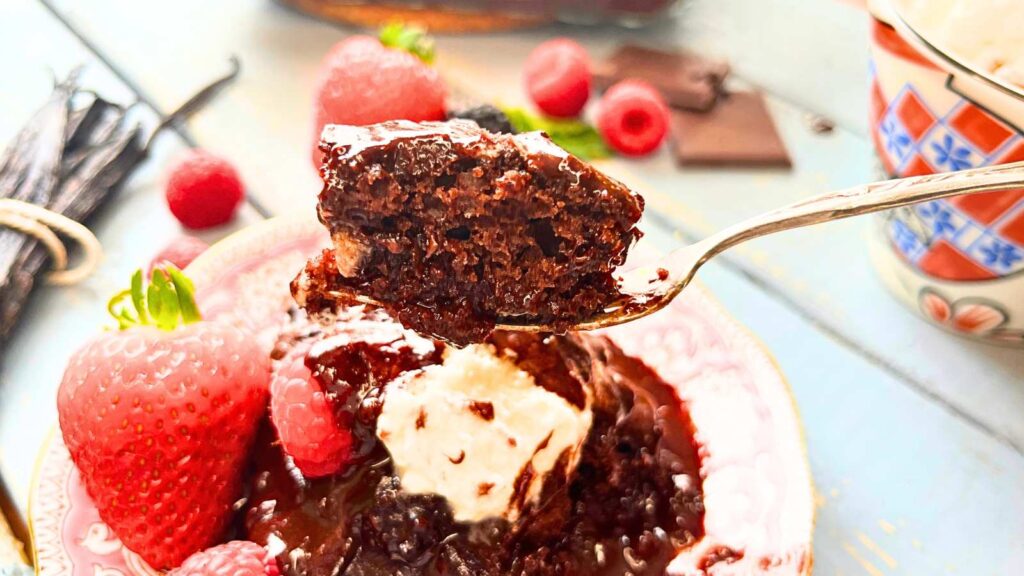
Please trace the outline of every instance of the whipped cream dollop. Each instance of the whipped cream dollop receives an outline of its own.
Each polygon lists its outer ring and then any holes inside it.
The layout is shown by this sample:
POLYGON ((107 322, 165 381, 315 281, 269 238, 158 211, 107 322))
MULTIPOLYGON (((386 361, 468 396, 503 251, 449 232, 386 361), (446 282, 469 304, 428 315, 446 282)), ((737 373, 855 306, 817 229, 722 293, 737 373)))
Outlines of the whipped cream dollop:
POLYGON ((377 423, 377 434, 390 453, 404 491, 417 494, 437 494, 447 498, 457 522, 476 522, 489 518, 502 518, 515 522, 524 508, 540 498, 544 482, 554 473, 567 477, 575 468, 592 422, 589 400, 583 409, 538 385, 532 375, 520 369, 511 359, 498 356, 491 344, 474 344, 461 349, 447 348, 442 364, 430 366, 391 383, 385 393, 383 408, 377 423))
POLYGON ((1012 83, 1024 86, 1024 0, 903 0, 900 4, 904 15, 929 41, 959 57, 1012 83))

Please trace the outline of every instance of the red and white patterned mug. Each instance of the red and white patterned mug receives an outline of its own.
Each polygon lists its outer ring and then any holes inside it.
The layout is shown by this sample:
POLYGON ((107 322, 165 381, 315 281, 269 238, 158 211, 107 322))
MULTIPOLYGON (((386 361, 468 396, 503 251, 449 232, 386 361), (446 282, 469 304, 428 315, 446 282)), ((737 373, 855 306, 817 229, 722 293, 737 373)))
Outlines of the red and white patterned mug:
MULTIPOLYGON (((1024 346, 1024 189, 934 201, 886 213, 873 240, 873 258, 887 287, 933 323, 955 332, 992 342, 1024 346)), ((1024 101, 1015 90, 996 84, 918 36, 895 14, 889 1, 872 1, 870 131, 879 158, 888 176, 899 177, 940 172, 1024 160, 1024 101)))

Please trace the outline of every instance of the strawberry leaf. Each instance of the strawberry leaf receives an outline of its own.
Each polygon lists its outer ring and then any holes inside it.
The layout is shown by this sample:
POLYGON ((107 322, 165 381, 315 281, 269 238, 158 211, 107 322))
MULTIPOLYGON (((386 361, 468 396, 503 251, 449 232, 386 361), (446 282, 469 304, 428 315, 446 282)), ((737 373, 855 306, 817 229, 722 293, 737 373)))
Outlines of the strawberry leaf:
POLYGON ((176 327, 180 312, 177 297, 172 285, 168 280, 167 274, 160 270, 154 271, 152 280, 154 284, 159 286, 159 293, 161 314, 157 321, 157 326, 164 330, 172 330, 176 327))
POLYGON ((196 322, 202 318, 194 300, 194 286, 189 278, 184 275, 184 273, 174 266, 171 265, 166 267, 166 271, 169 275, 175 290, 180 314, 185 323, 196 322))
POLYGON ((149 318, 146 310, 145 301, 145 295, 143 289, 143 274, 141 268, 132 275, 130 292, 133 305, 138 314, 138 321, 144 324, 149 323, 149 318))
POLYGON ((417 57, 425 63, 430 64, 434 63, 435 53, 434 40, 429 36, 424 28, 416 26, 408 26, 400 22, 392 22, 381 28, 378 34, 378 39, 385 46, 406 51, 417 57))
POLYGON ((132 275, 130 288, 115 295, 108 303, 108 311, 118 323, 118 329, 123 330, 136 326, 154 326, 162 330, 172 331, 180 325, 201 321, 202 318, 194 299, 194 286, 190 279, 175 266, 168 264, 165 268, 152 270, 150 284, 146 285, 142 271, 138 270, 132 275))
POLYGON ((161 326, 161 320, 163 312, 162 308, 163 302, 160 289, 162 278, 162 274, 154 273, 152 277, 146 293, 146 301, 149 314, 155 324, 159 327, 161 326))
POLYGON ((131 290, 123 290, 114 296, 108 303, 108 311, 118 322, 118 328, 122 330, 126 329, 131 326, 139 323, 138 318, 132 315, 128 308, 124 305, 124 301, 131 297, 131 290))

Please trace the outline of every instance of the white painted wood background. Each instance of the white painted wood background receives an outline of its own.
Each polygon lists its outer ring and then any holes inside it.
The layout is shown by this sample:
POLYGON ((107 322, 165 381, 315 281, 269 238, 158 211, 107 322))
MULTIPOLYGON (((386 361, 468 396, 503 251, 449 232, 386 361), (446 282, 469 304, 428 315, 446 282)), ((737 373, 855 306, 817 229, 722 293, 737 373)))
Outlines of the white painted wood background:
MULTIPOLYGON (((791 382, 803 416, 819 497, 815 549, 818 575, 963 574, 1000 575, 1024 572, 1024 353, 969 342, 928 327, 886 295, 870 269, 864 239, 872 222, 860 219, 788 233, 739 248, 700 273, 703 281, 774 353, 791 382)), ((139 115, 147 121, 172 108, 199 85, 224 71, 230 54, 243 60, 242 79, 189 125, 187 135, 165 135, 148 165, 124 189, 121 202, 97 219, 96 228, 110 255, 99 274, 80 289, 43 289, 0 365, 0 472, 24 503, 36 451, 56 419, 53 398, 66 356, 103 322, 105 295, 180 231, 162 203, 160 169, 175 152, 195 143, 228 155, 241 167, 253 196, 274 214, 310 209, 318 185, 310 160, 311 133, 310 88, 320 55, 352 30, 322 24, 265 0, 159 3, 116 0, 2 0, 0 12, 0 141, 7 141, 49 91, 51 75, 87 63, 86 82, 111 95, 146 102, 139 115)), ((638 182, 650 206, 647 229, 667 249, 749 215, 830 188, 847 186, 876 177, 867 132, 867 17, 858 8, 832 0, 685 0, 677 18, 640 31, 559 26, 523 32, 438 38, 439 65, 449 79, 482 96, 511 104, 522 100, 518 70, 528 50, 544 38, 568 33, 599 56, 626 40, 689 47, 731 59, 738 84, 764 89, 796 165, 794 171, 676 169, 666 154, 638 162, 614 162, 611 168, 638 182), (814 135, 805 126, 805 115, 813 112, 835 119, 839 128, 831 135, 814 135)), ((209 234, 211 240, 260 217, 248 208, 235 224, 209 234)))

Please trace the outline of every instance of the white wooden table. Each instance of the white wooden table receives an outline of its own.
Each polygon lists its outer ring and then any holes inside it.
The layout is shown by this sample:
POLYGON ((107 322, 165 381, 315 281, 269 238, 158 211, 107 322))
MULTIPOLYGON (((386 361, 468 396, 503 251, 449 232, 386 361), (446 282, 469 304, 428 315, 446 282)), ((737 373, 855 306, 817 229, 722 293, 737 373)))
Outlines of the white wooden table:
MULTIPOLYGON (((701 272, 702 281, 772 350, 790 380, 802 412, 819 499, 815 543, 816 573, 829 575, 960 574, 1024 574, 1024 353, 969 342, 930 328, 891 299, 873 275, 865 249, 871 221, 859 220, 787 233, 743 246, 701 272)), ((24 504, 36 451, 55 421, 54 396, 66 356, 103 323, 105 296, 180 231, 162 203, 159 178, 167 157, 193 143, 227 154, 240 166, 253 196, 274 214, 311 209, 318 183, 310 162, 312 78, 321 54, 350 31, 317 22, 265 0, 222 2, 131 3, 120 0, 4 0, 0 5, 0 141, 6 141, 49 91, 51 73, 88 63, 86 82, 114 96, 142 100, 149 120, 180 102, 194 87, 223 72, 229 54, 240 55, 244 68, 240 81, 191 123, 186 134, 165 136, 150 163, 125 187, 120 202, 99 216, 94 226, 110 255, 99 274, 80 288, 40 290, 0 365, 0 473, 24 504)), ((555 27, 524 32, 439 38, 439 64, 447 77, 486 97, 509 104, 521 101, 519 70, 526 53, 541 39, 564 34, 575 36, 597 56, 626 40, 685 46, 731 59, 738 82, 764 89, 796 165, 793 171, 676 169, 666 154, 639 162, 621 162, 612 169, 638 174, 649 206, 647 229, 666 249, 764 209, 831 188, 851 185, 876 176, 867 134, 867 19, 858 9, 833 0, 686 0, 678 18, 641 31, 555 27), (833 118, 839 127, 830 135, 811 134, 803 119, 811 112, 833 118)), ((211 240, 260 217, 250 208, 231 226, 211 233, 211 240)))

